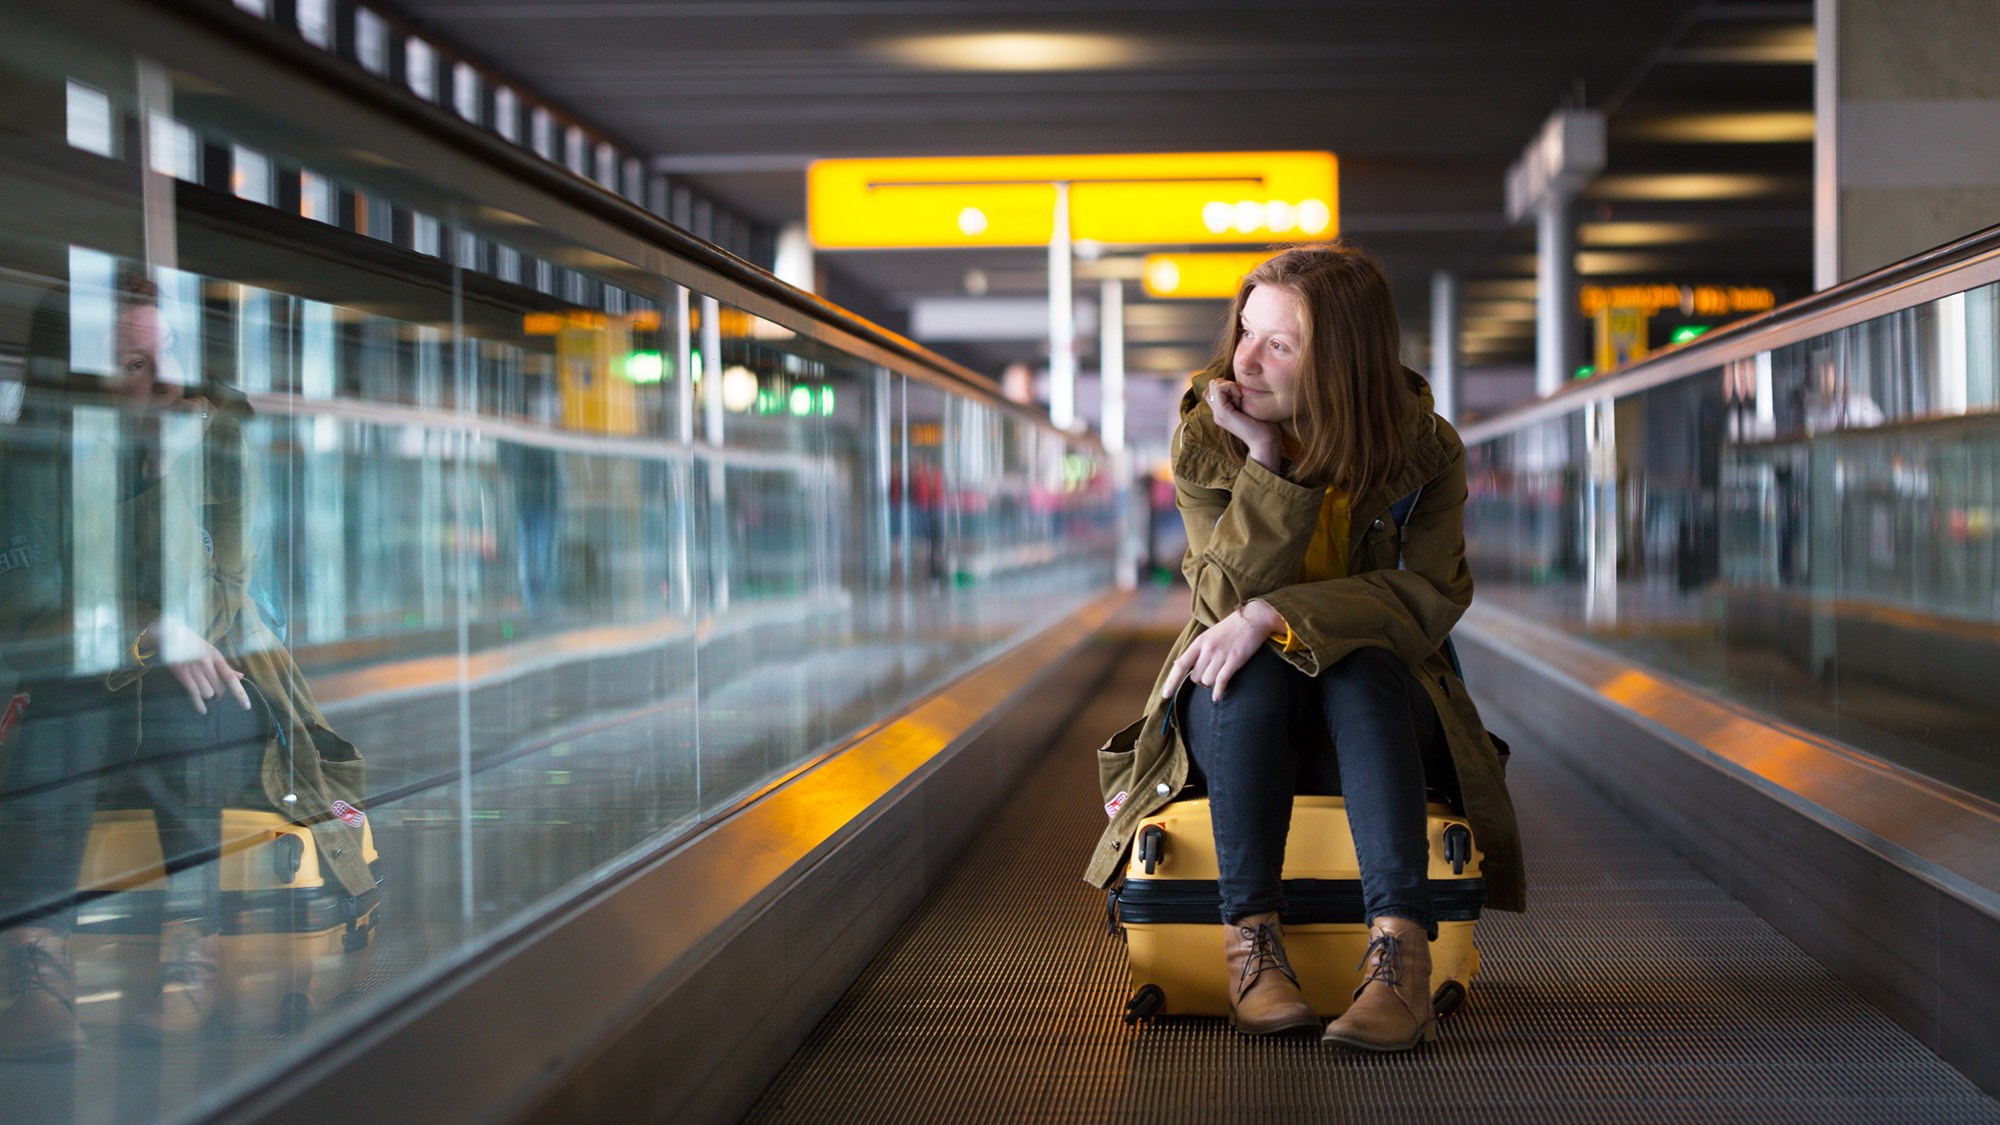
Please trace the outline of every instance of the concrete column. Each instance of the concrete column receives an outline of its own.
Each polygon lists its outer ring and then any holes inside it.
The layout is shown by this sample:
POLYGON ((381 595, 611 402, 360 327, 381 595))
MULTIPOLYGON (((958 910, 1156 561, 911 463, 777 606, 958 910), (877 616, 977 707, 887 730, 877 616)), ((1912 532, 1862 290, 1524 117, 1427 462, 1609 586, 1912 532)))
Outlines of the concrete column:
POLYGON ((1049 346, 1050 398, 1050 420, 1059 429, 1068 430, 1075 421, 1075 365, 1072 266, 1072 244, 1069 213, 1069 184, 1056 183, 1052 231, 1048 252, 1049 281, 1048 286, 1050 336, 1049 346))
POLYGON ((1816 81, 1815 283, 1824 288, 1991 225, 2000 214, 2000 66, 2000 23, 1990 0, 1815 0, 1819 68, 1816 81))
POLYGON ((1431 283, 1431 315, 1430 378, 1436 402, 1436 413, 1455 424, 1458 419, 1462 375, 1460 361, 1460 288, 1457 276, 1447 271, 1433 272, 1431 283))
POLYGON ((1543 398, 1555 393, 1572 378, 1577 366, 1579 319, 1576 296, 1575 267, 1575 237, 1570 192, 1552 190, 1541 199, 1537 209, 1537 339, 1536 392, 1543 398))

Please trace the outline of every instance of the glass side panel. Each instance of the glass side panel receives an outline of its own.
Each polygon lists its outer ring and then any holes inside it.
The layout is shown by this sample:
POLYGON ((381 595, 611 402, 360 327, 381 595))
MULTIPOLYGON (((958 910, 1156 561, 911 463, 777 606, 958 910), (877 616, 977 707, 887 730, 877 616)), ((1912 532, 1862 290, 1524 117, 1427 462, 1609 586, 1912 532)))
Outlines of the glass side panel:
POLYGON ((0 1120, 141 1121, 189 1116, 242 1083, 309 1059, 326 1041, 514 928, 684 834, 1111 589, 1113 496, 1099 449, 910 365, 885 366, 798 313, 733 307, 700 293, 683 264, 357 106, 326 115, 327 97, 143 5, 82 13, 26 0, 0 10, 0 81, 14 113, 0 168, 0 665, 0 938, 10 965, 73 966, 77 1023, 9 1007, 0 1067, 0 1120))
POLYGON ((1855 324, 1481 442, 1467 452, 1473 481, 1466 526, 1481 599, 1540 616, 1656 667, 1894 764, 1989 798, 2000 798, 2000 712, 1992 704, 2000 665, 2000 402, 1996 392, 1996 285, 1988 284, 1855 324), (1538 457, 1557 426, 1572 435, 1557 457, 1538 457), (1615 557, 1615 577, 1590 561, 1615 557), (1559 480, 1530 466, 1560 465, 1559 480))

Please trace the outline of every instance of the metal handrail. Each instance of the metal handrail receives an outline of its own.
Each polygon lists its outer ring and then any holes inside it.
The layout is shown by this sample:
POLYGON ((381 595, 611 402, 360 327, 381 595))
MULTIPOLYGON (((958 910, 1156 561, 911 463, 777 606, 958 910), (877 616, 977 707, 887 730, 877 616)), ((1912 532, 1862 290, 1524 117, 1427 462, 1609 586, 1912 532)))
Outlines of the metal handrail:
POLYGON ((1546 399, 1535 401, 1461 428, 1462 439, 1470 446, 1576 410, 1592 402, 1633 394, 1784 344, 1805 324, 1817 321, 1827 331, 1922 303, 1935 297, 1923 283, 1969 270, 1970 286, 2000 280, 2000 225, 1995 225, 1724 327, 1612 373, 1568 385, 1546 399), (1899 291, 1909 296, 1904 302, 1892 299, 1899 291))

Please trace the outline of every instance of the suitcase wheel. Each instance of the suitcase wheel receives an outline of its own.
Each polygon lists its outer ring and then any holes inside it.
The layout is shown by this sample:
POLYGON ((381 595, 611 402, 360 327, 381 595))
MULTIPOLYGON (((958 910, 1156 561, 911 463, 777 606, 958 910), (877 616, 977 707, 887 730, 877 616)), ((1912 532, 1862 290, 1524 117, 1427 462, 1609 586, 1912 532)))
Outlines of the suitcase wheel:
POLYGON ((1164 1002, 1164 992, 1156 985, 1148 984, 1141 987, 1126 1003, 1122 1021, 1128 1025, 1134 1025, 1143 1020, 1149 1019, 1160 1010, 1164 1002))
POLYGON ((1142 861, 1145 873, 1152 876, 1163 858, 1164 848, 1164 831, 1158 824, 1149 824, 1142 829, 1139 836, 1138 858, 1142 861))
POLYGON ((1461 1006, 1467 996, 1466 988, 1458 981, 1448 980, 1436 990, 1433 999, 1433 1008, 1436 1018, 1440 1020, 1444 1019, 1461 1006))
POLYGON ((304 993, 292 992, 285 995, 281 1000, 278 1007, 277 1028, 281 1034, 290 1035, 301 1031, 311 1019, 313 1008, 312 1000, 304 993))
POLYGON ((1447 827, 1443 836, 1445 859, 1450 864, 1455 875, 1462 875, 1472 856, 1471 832, 1463 825, 1454 823, 1447 827))

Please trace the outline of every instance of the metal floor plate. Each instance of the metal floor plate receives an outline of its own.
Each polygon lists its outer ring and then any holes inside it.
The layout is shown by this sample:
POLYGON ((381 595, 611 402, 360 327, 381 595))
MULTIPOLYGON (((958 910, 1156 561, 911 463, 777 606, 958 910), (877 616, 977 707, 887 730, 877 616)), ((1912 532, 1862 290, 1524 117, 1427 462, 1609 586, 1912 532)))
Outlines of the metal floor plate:
POLYGON ((1125 721, 1152 680, 1164 645, 1135 644, 1110 680, 934 894, 865 971, 749 1113, 751 1122, 1273 1121, 1464 1122, 2000 1122, 2000 1105, 1581 783, 1516 738, 1510 780, 1529 851, 1531 914, 1488 913, 1478 929, 1484 961, 1469 1001, 1445 1023, 1441 1041, 1405 1055, 1369 1056, 1322 1048, 1316 1038, 1250 1039, 1214 1019, 1164 1019, 1131 1029, 1118 1018, 1130 990, 1123 945, 1106 933, 1102 898, 1076 879, 1102 825, 1091 751, 1125 721))

